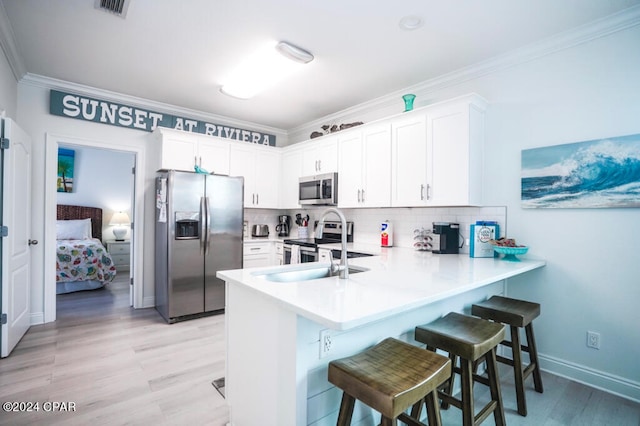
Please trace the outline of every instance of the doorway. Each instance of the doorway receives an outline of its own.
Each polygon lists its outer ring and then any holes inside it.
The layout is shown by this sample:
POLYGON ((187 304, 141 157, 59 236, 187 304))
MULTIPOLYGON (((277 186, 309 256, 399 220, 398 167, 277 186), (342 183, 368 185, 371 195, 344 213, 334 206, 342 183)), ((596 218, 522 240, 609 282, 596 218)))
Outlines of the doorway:
MULTIPOLYGON (((44 261, 45 274, 44 281, 44 323, 56 320, 56 287, 55 278, 56 258, 55 254, 56 228, 56 208, 58 196, 57 187, 57 166, 58 148, 61 146, 69 148, 106 150, 104 152, 117 152, 133 156, 133 178, 131 204, 130 208, 132 225, 130 232, 131 254, 130 274, 132 281, 130 301, 134 308, 143 307, 142 298, 142 278, 143 274, 142 261, 142 226, 134 226, 143 223, 144 209, 144 172, 144 147, 134 147, 103 141, 87 140, 74 137, 46 134, 45 161, 45 216, 44 261)), ((104 217, 108 221, 110 217, 104 217)), ((104 173, 109 171, 100 170, 104 173)))
MULTIPOLYGON (((77 262, 61 263, 64 268, 57 272, 57 276, 75 277, 71 282, 57 283, 57 309, 61 306, 61 295, 79 291, 86 298, 94 298, 96 293, 82 290, 101 288, 109 291, 111 287, 113 272, 107 272, 114 266, 117 274, 113 278, 120 288, 126 282, 128 287, 119 290, 119 295, 124 289, 130 292, 129 305, 133 305, 133 292, 129 285, 130 279, 130 249, 132 241, 129 228, 133 211, 134 189, 133 173, 135 154, 121 151, 67 144, 60 142, 59 147, 59 155, 58 174, 67 173, 66 178, 58 177, 57 196, 57 207, 67 205, 101 209, 103 215, 94 218, 103 224, 99 227, 95 224, 97 234, 91 235, 100 241, 110 256, 110 262, 102 264, 102 256, 97 255, 103 248, 96 246, 94 250, 89 250, 92 262, 86 264, 73 254, 73 249, 63 240, 64 253, 77 262), (87 278, 89 273, 94 273, 106 280, 106 287, 96 280, 88 282, 77 282, 81 278, 87 278)), ((88 216, 76 217, 67 209, 63 212, 59 211, 58 215, 63 214, 65 219, 80 219, 88 216)))

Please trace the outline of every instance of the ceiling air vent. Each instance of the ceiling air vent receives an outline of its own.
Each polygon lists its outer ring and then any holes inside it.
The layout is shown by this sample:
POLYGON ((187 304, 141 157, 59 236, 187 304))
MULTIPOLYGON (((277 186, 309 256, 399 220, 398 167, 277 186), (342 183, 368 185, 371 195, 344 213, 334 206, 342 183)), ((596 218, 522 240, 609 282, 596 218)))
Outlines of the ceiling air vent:
POLYGON ((123 18, 125 17, 131 0, 95 0, 95 8, 101 10, 111 13, 115 15, 123 18))

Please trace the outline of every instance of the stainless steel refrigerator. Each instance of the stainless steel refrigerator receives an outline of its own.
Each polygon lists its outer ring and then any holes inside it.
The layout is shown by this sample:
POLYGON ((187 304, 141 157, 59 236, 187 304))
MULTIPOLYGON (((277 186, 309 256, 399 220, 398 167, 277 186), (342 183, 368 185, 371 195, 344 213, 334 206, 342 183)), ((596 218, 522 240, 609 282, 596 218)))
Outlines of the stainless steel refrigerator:
POLYGON ((204 315, 224 312, 225 305, 225 291, 224 282, 215 276, 217 271, 242 268, 243 248, 243 198, 244 178, 166 170, 159 170, 156 179, 155 264, 155 302, 157 311, 170 323, 204 315))

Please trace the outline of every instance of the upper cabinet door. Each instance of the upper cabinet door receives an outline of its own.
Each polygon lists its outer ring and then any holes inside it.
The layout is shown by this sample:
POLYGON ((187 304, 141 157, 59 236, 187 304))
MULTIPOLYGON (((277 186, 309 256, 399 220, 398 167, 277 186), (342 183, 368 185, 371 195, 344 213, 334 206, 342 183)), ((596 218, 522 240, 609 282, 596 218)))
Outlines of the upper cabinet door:
POLYGON ((362 130, 362 183, 361 204, 365 207, 389 207, 391 204, 391 185, 392 181, 391 168, 391 127, 389 123, 370 126, 362 130))
POLYGON ((311 176, 319 174, 338 172, 338 161, 337 136, 326 136, 317 141, 303 142, 303 176, 311 176))
POLYGON ((176 132, 162 133, 160 141, 162 148, 159 169, 172 169, 184 171, 193 171, 198 157, 198 147, 197 136, 187 133, 176 132))
POLYGON ((205 138, 201 137, 198 141, 198 153, 201 167, 211 173, 228 175, 229 173, 230 143, 221 139, 210 137, 205 138))
POLYGON ((343 135, 339 138, 338 147, 339 166, 338 171, 338 205, 342 208, 362 207, 362 194, 364 189, 362 180, 363 174, 363 156, 362 133, 359 131, 355 131, 347 135, 343 135))
POLYGON ((279 151, 275 148, 265 148, 263 149, 257 149, 255 153, 255 176, 254 174, 255 184, 254 189, 257 194, 256 207, 263 208, 279 208, 279 181, 281 160, 279 151))
POLYGON ((483 156, 482 151, 484 140, 484 115, 485 103, 481 98, 472 96, 458 100, 439 104, 429 109, 427 116, 427 145, 429 146, 432 160, 429 164, 431 172, 429 186, 430 190, 429 199, 429 205, 448 206, 466 206, 482 204, 482 178, 483 156))
POLYGON ((406 117, 393 121, 391 126, 392 134, 391 168, 392 176, 392 194, 391 205, 397 207, 424 206, 427 202, 429 188, 427 186, 428 182, 427 175, 427 146, 426 113, 417 111, 406 117))
POLYGON ((244 176, 244 207, 249 208, 278 208, 278 199, 280 154, 277 148, 263 148, 246 144, 232 144, 230 150, 230 176, 244 176))
POLYGON ((302 175, 302 163, 303 153, 302 149, 287 147, 282 154, 281 160, 279 193, 280 195, 279 208, 286 209, 295 209, 300 208, 299 199, 299 179, 302 175))

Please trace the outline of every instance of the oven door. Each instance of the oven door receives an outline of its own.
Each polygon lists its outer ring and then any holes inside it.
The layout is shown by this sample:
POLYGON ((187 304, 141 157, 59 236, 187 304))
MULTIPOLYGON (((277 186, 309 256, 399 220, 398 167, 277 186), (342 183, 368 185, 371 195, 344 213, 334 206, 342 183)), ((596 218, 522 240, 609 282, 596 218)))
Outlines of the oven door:
MULTIPOLYGON (((306 263, 315 262, 318 260, 317 256, 317 252, 315 248, 303 247, 305 246, 300 246, 300 263, 306 263)), ((291 245, 286 244, 283 246, 284 264, 291 264, 291 245)))

